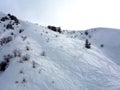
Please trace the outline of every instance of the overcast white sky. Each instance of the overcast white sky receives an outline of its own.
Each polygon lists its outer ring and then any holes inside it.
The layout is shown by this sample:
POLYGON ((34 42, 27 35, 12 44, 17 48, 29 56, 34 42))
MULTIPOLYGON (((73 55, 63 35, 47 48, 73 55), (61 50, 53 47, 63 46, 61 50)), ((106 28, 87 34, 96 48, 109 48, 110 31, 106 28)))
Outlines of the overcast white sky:
POLYGON ((53 25, 60 26, 64 29, 75 29, 80 30, 97 27, 104 27, 115 28, 119 28, 120 30, 120 0, 0 0, 0 11, 7 13, 11 13, 15 15, 21 19, 29 21, 43 25, 53 25))

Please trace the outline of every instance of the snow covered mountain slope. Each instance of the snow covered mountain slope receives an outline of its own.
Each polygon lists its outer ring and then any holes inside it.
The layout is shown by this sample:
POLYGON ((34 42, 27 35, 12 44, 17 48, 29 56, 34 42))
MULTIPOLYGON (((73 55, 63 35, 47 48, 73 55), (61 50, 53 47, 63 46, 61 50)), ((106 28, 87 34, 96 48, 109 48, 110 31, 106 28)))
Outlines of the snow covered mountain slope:
POLYGON ((95 28, 91 29, 84 31, 71 31, 63 33, 65 34, 69 37, 78 39, 86 41, 84 40, 88 39, 89 42, 93 45, 100 49, 103 53, 117 64, 120 65, 120 39, 119 41, 120 37, 120 31, 119 29, 103 28, 95 28))
POLYGON ((85 48, 85 44, 84 40, 81 40, 67 37, 66 35, 57 33, 50 30, 45 27, 22 21, 17 19, 16 17, 9 15, 1 15, 0 17, 2 18, 4 17, 0 23, 0 78, 0 90, 120 90, 120 66, 115 63, 112 59, 112 58, 107 57, 107 55, 102 52, 101 48, 92 45, 92 48, 90 49, 85 48), (6 20, 5 16, 8 18, 6 20))

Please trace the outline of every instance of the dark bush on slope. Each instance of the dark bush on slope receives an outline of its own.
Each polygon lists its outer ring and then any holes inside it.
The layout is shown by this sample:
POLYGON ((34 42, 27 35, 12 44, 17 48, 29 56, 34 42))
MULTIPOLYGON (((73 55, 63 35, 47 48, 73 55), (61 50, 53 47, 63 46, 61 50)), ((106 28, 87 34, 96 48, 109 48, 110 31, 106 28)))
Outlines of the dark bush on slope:
POLYGON ((104 45, 102 44, 99 46, 104 47, 104 45))
POLYGON ((27 61, 30 60, 30 56, 27 54, 23 56, 22 59, 23 61, 27 61))
POLYGON ((12 37, 10 36, 6 37, 4 37, 0 39, 0 45, 3 46, 1 45, 6 44, 10 42, 11 40, 12 42, 12 37))
POLYGON ((87 38, 85 42, 85 47, 89 49, 91 48, 91 44, 89 42, 87 38))
POLYGON ((42 51, 41 54, 41 56, 46 56, 46 55, 45 51, 42 51))
POLYGON ((0 71, 5 71, 5 70, 7 67, 8 63, 3 61, 3 62, 0 63, 0 71))
POLYGON ((0 71, 5 71, 9 64, 11 58, 12 60, 13 56, 9 54, 7 55, 5 55, 2 62, 0 62, 0 71))
POLYGON ((21 57, 21 53, 20 50, 15 49, 13 52, 14 57, 21 57))
POLYGON ((88 31, 86 31, 83 33, 87 36, 88 35, 88 31))
POLYGON ((53 31, 61 33, 61 28, 60 27, 50 26, 49 24, 48 29, 49 29, 53 31))
POLYGON ((6 29, 13 29, 15 28, 11 25, 13 24, 7 24, 6 29))
POLYGON ((5 21, 9 19, 6 15, 5 17, 3 17, 2 16, 1 21, 5 21))
POLYGON ((25 30, 23 29, 21 29, 20 28, 19 33, 21 33, 25 30))
POLYGON ((18 19, 16 19, 18 18, 13 15, 9 14, 7 15, 11 18, 10 19, 15 21, 16 25, 18 25, 20 23, 18 19))

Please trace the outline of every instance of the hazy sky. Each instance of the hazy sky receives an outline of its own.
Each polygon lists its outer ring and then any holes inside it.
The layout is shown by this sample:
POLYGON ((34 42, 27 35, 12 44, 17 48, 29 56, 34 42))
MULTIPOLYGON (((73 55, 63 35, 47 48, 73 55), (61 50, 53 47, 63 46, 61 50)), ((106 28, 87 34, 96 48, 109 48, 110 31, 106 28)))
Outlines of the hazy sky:
POLYGON ((53 25, 60 26, 64 29, 77 29, 79 30, 97 27, 104 27, 119 28, 120 30, 120 0, 0 0, 0 11, 7 13, 11 13, 17 16, 18 18, 36 23, 38 23, 42 25, 53 25))

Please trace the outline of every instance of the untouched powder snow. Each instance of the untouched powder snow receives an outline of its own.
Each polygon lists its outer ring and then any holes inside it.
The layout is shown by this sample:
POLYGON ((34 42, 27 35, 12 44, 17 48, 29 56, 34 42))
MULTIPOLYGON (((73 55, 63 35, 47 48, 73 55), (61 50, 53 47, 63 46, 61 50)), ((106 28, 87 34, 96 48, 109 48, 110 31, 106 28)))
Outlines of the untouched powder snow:
MULTIPOLYGON (((115 36, 111 34, 109 36, 109 33, 101 28, 102 31, 96 30, 96 33, 92 33, 91 40, 92 44, 90 49, 85 48, 85 41, 86 36, 80 36, 76 38, 71 38, 67 36, 70 36, 74 34, 68 34, 70 33, 61 34, 57 32, 54 32, 46 27, 41 26, 19 20, 19 24, 15 24, 15 20, 11 20, 7 15, 2 14, 1 13, 0 18, 6 16, 10 19, 8 19, 4 21, 0 21, 0 40, 2 44, 1 46, 0 44, 0 62, 7 62, 7 65, 5 70, 0 72, 0 90, 120 90, 120 68, 118 59, 114 60, 115 56, 113 57, 109 55, 117 53, 120 54, 118 47, 119 43, 114 42, 114 43, 115 44, 111 45, 112 41, 118 40, 119 38, 119 31, 117 30, 110 30, 111 32, 115 32, 115 36), (103 37, 102 40, 99 37, 105 33, 112 39, 108 41, 106 41, 103 37), (8 24, 12 24, 12 28, 10 27, 6 28, 8 24), (100 43, 104 44, 103 48, 99 47, 100 43), (96 42, 99 38, 102 42, 96 42), (108 49, 112 47, 113 46, 113 49, 108 49), (7 37, 11 38, 13 39, 7 39, 9 38, 7 37), (114 47, 116 47, 115 51, 114 47), (110 53, 107 52, 110 51, 110 53)), ((78 32, 77 31, 74 35, 78 34, 78 32)), ((91 31, 93 30, 88 30, 91 31)), ((1 69, 1 64, 0 67, 1 69)))

